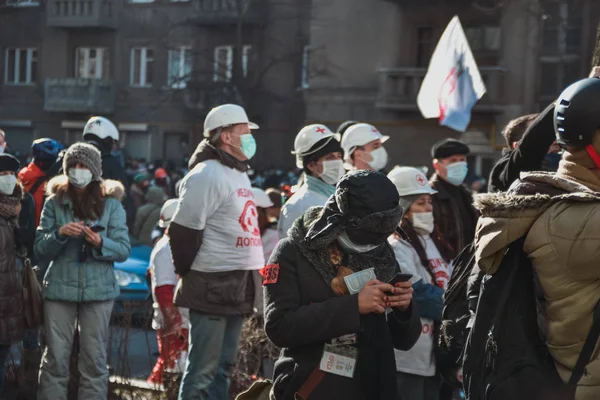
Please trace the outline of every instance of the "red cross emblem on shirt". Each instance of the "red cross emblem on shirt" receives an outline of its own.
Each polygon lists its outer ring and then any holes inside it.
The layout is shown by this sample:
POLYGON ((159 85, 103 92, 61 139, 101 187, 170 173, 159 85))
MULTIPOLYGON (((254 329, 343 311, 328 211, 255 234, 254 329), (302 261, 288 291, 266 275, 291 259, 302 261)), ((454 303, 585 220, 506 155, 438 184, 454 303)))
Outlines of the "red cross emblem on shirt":
POLYGON ((321 127, 317 128, 316 127, 316 132, 318 133, 325 134, 326 131, 325 128, 321 127))
POLYGON ((425 186, 426 182, 426 179, 421 175, 417 175, 416 178, 417 183, 422 186, 425 186))

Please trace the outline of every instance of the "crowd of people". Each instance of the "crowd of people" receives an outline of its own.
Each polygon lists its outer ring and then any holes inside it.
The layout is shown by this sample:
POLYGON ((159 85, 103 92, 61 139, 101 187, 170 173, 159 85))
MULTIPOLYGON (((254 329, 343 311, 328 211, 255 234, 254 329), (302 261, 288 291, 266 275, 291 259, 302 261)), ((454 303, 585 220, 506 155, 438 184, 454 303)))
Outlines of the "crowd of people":
MULTIPOLYGON (((148 165, 142 160, 124 161, 118 152, 119 131, 109 119, 94 116, 86 124, 81 141, 65 148, 54 139, 37 139, 32 145, 32 160, 27 166, 6 152, 6 134, 0 130, 0 295, 10 307, 0 307, 0 389, 11 344, 22 341, 33 349, 40 345, 38 329, 26 325, 20 271, 27 258, 39 264, 44 307, 44 351, 39 370, 37 399, 66 399, 70 355, 76 328, 80 338, 78 367, 81 374, 78 398, 106 399, 108 380, 106 345, 112 305, 119 292, 112 267, 129 257, 133 243, 152 245, 149 274, 154 310, 152 327, 156 329, 160 356, 148 380, 159 385, 168 373, 182 371, 179 399, 227 399, 245 317, 256 315, 265 323, 261 334, 282 350, 268 381, 254 386, 239 399, 364 399, 451 400, 461 395, 463 356, 492 354, 484 371, 494 371, 498 349, 493 329, 485 348, 466 347, 459 358, 443 358, 441 344, 445 339, 447 291, 458 278, 454 273, 469 250, 476 262, 470 274, 468 323, 457 336, 468 337, 473 347, 482 322, 477 301, 490 295, 486 286, 507 263, 505 256, 516 248, 534 268, 539 328, 559 381, 568 382, 576 400, 594 399, 600 395, 599 355, 592 353, 600 326, 593 315, 600 299, 597 272, 600 177, 600 79, 593 77, 575 83, 541 113, 517 118, 504 128, 507 149, 491 173, 486 195, 472 196, 485 191, 485 180, 477 179, 466 189, 469 147, 457 139, 445 139, 431 148, 432 176, 421 167, 388 165, 387 140, 394 140, 369 123, 346 121, 334 132, 323 124, 311 124, 298 131, 292 152, 297 170, 256 173, 248 166, 258 147, 251 131, 258 129, 241 106, 226 103, 211 110, 204 121, 204 139, 179 171, 171 163, 148 165)), ((464 365, 470 380, 465 395, 470 399, 490 398, 499 382, 487 382, 482 391, 473 390, 473 371, 464 365)), ((526 393, 532 384, 521 380, 519 390, 526 393)))

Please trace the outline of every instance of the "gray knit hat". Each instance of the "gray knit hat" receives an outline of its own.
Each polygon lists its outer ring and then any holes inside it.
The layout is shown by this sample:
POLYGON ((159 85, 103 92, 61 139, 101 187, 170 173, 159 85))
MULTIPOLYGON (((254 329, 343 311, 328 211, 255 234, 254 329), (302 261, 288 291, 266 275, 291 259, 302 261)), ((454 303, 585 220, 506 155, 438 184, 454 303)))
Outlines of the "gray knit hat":
POLYGON ((80 163, 86 166, 91 171, 93 181, 100 181, 102 174, 102 163, 100 151, 92 145, 82 142, 78 142, 69 147, 66 152, 63 161, 63 171, 68 174, 68 167, 80 163))

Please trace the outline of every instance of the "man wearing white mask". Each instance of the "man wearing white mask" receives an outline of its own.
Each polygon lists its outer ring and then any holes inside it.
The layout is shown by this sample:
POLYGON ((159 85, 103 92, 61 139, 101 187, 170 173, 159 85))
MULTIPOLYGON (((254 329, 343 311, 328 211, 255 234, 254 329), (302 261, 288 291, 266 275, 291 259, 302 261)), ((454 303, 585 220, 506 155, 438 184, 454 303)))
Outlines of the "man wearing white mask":
POLYGON ((388 155, 383 145, 390 137, 382 135, 377 128, 372 125, 364 123, 357 123, 347 128, 344 133, 341 141, 341 145, 344 151, 344 158, 346 170, 371 170, 380 171, 386 167, 388 160, 388 155))
POLYGON ((295 150, 291 153, 296 155, 296 166, 304 169, 304 183, 292 197, 286 202, 281 211, 278 227, 279 237, 285 238, 294 221, 303 214, 309 208, 315 206, 323 206, 331 195, 335 194, 335 186, 345 172, 342 159, 342 149, 339 142, 339 135, 334 133, 323 124, 314 124, 303 128, 296 137, 294 146, 295 150))
POLYGON ((210 110, 204 122, 204 139, 198 146, 189 163, 190 171, 181 183, 179 204, 169 227, 169 240, 175 271, 181 278, 177 285, 174 304, 190 310, 189 353, 179 395, 179 400, 196 399, 228 399, 230 378, 235 366, 243 318, 262 309, 262 279, 258 271, 265 266, 257 209, 249 178, 247 161, 255 155, 257 145, 251 131, 259 127, 250 121, 244 109, 235 104, 225 104, 210 110))
POLYGON ((433 165, 436 172, 430 180, 431 187, 438 192, 432 196, 433 202, 433 210, 435 221, 439 227, 442 235, 452 248, 451 259, 455 258, 463 248, 473 242, 478 215, 473 206, 473 197, 463 185, 468 172, 467 157, 470 151, 469 147, 461 141, 453 139, 446 139, 435 144, 432 148, 433 165))

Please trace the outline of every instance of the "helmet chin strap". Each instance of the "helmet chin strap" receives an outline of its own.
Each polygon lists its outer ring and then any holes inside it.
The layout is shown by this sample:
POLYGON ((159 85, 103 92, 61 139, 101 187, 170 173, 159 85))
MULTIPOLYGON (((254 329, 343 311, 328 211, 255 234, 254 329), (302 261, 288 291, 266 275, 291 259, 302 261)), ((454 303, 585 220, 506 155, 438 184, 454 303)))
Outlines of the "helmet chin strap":
POLYGON ((587 152, 594 162, 597 168, 600 169, 600 156, 594 147, 590 144, 591 145, 587 145, 585 148, 587 152))

